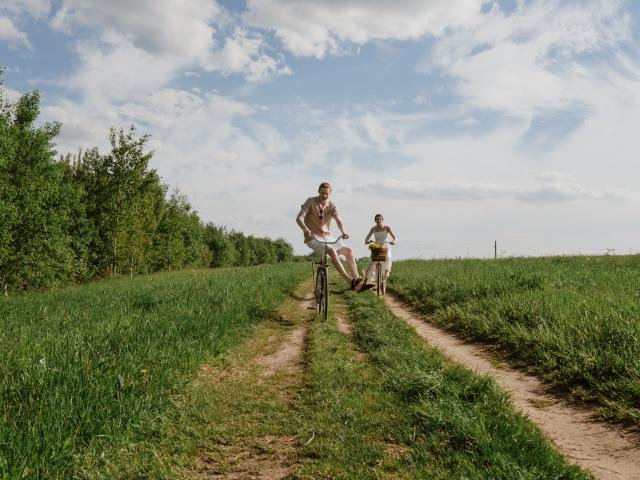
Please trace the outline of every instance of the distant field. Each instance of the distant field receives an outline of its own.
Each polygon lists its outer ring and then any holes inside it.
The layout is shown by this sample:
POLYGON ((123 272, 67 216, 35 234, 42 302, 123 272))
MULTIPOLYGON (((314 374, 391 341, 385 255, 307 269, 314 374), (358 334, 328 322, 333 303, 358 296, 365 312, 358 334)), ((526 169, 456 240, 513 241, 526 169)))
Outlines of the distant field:
POLYGON ((251 332, 252 326, 272 315, 275 309, 309 272, 308 264, 280 264, 251 268, 190 271, 99 282, 85 286, 0 299, 0 478, 71 478, 77 476, 78 460, 88 450, 101 451, 155 435, 163 417, 173 408, 169 397, 192 378, 192 374, 204 360, 225 351, 251 332))
POLYGON ((395 263, 389 287, 432 318, 435 323, 471 338, 489 341, 509 356, 514 363, 541 374, 555 386, 569 390, 575 399, 600 402, 598 412, 602 417, 640 427, 640 256, 521 258, 493 260, 464 260, 400 261, 395 263))

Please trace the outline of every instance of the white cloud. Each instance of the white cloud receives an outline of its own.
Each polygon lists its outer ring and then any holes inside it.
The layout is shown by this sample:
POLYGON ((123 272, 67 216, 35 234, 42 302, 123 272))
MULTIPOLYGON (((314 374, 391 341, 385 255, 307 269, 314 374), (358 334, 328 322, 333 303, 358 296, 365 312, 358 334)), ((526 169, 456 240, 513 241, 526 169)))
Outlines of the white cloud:
POLYGON ((577 183, 569 181, 557 181, 539 184, 519 186, 484 182, 472 182, 450 181, 433 183, 393 179, 386 179, 355 187, 358 191, 382 194, 390 197, 411 199, 413 198, 450 201, 474 201, 510 198, 530 202, 556 203, 584 199, 633 200, 636 196, 631 192, 624 189, 591 189, 577 183))
POLYGON ((139 74, 151 66, 150 72, 164 71, 160 83, 165 83, 169 74, 174 75, 180 70, 197 66, 209 71, 217 71, 226 75, 241 74, 250 82, 259 82, 278 76, 292 74, 291 70, 284 62, 282 55, 268 53, 269 46, 261 34, 237 26, 229 33, 219 33, 221 46, 217 47, 214 35, 218 27, 227 26, 233 23, 226 11, 219 7, 215 0, 142 0, 131 3, 121 0, 106 2, 99 0, 65 0, 51 22, 52 27, 72 35, 78 26, 99 27, 96 37, 78 48, 82 60, 91 71, 96 64, 106 73, 102 84, 113 81, 116 76, 129 79, 143 78, 142 85, 148 85, 146 79, 149 75, 139 74), (111 63, 119 64, 124 57, 125 65, 132 66, 134 70, 121 68, 117 72, 109 69, 111 63), (154 68, 153 63, 161 64, 154 68))
POLYGON ((468 116, 456 122, 458 125, 463 126, 472 126, 480 124, 480 123, 475 117, 471 116, 468 116))
POLYGON ((47 16, 51 8, 51 0, 3 0, 0 9, 8 12, 14 15, 21 15, 25 13, 35 18, 43 18, 47 16))
POLYGON ((429 71, 435 67, 442 69, 455 79, 452 88, 473 107, 493 109, 507 114, 531 118, 539 109, 554 110, 568 109, 577 105, 592 106, 619 88, 626 75, 618 72, 624 62, 634 64, 627 58, 598 58, 597 54, 606 53, 613 48, 632 42, 629 17, 622 10, 623 2, 616 0, 596 0, 587 4, 576 2, 561 3, 554 0, 542 0, 535 2, 521 2, 515 12, 506 17, 497 7, 485 15, 475 27, 454 29, 440 38, 433 53, 426 62, 419 66, 419 70, 429 71), (590 59, 585 59, 584 55, 591 55, 590 59))
POLYGON ((244 16, 245 21, 251 25, 273 31, 287 49, 297 56, 313 56, 318 58, 338 54, 348 47, 348 43, 359 45, 372 41, 393 39, 398 40, 408 40, 417 39, 427 34, 438 35, 453 26, 474 24, 482 4, 476 0, 407 0, 392 2, 380 0, 373 1, 351 0, 318 2, 314 0, 248 0, 248 11, 244 16))
MULTIPOLYGON (((135 47, 123 37, 115 34, 110 34, 103 38, 108 42, 106 45, 89 42, 78 43, 75 48, 80 60, 80 66, 67 78, 62 79, 58 82, 63 86, 81 91, 85 97, 90 97, 96 101, 106 101, 110 100, 123 101, 133 96, 160 88, 173 78, 180 67, 184 65, 183 59, 173 56, 157 56, 135 47)), ((103 108, 109 108, 107 103, 103 108)))
POLYGON ((544 181, 551 181, 570 182, 574 180, 574 176, 570 174, 556 171, 546 171, 535 174, 533 177, 537 180, 544 181))
POLYGON ((31 45, 27 36, 24 32, 18 30, 14 23, 8 18, 4 17, 0 17, 0 41, 6 41, 9 45, 14 46, 21 45, 27 48, 31 48, 31 45))
POLYGON ((10 103, 15 103, 19 100, 22 95, 21 93, 13 89, 3 86, 2 89, 3 89, 7 99, 10 103))
POLYGON ((113 31, 129 39, 133 45, 151 54, 170 55, 178 55, 189 58, 195 58, 208 50, 212 44, 214 31, 210 23, 219 14, 220 9, 214 0, 138 0, 134 1, 120 0, 112 0, 107 2, 100 0, 64 0, 51 22, 53 28, 69 32, 76 26, 100 26, 108 32, 113 31))
POLYGON ((240 73, 244 74, 249 82, 263 81, 275 76, 288 75, 292 74, 291 70, 284 62, 282 58, 275 58, 266 54, 267 43, 260 35, 255 33, 251 34, 244 29, 236 28, 232 36, 226 37, 223 48, 210 52, 203 56, 201 63, 205 70, 212 71, 220 71, 225 74, 240 73))

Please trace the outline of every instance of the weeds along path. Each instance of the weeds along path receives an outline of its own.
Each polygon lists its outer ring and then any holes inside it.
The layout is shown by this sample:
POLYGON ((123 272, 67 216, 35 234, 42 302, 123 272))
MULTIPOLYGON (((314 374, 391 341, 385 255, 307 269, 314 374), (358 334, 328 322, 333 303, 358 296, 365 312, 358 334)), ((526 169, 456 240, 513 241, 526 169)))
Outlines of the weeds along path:
POLYGON ((312 314, 310 301, 298 293, 310 291, 310 286, 305 283, 297 290, 298 294, 284 303, 275 319, 259 326, 249 340, 216 364, 202 366, 188 402, 190 410, 200 412, 200 447, 194 464, 185 473, 185 479, 277 479, 288 478, 296 468, 295 454, 300 423, 295 406, 297 393, 302 383, 304 367, 304 352, 308 321, 312 314))
POLYGON ((477 373, 493 377, 499 385, 511 395, 514 405, 535 423, 553 442, 562 453, 574 463, 592 472, 596 478, 609 480, 640 479, 640 439, 616 427, 593 420, 591 413, 585 409, 577 409, 567 406, 558 398, 548 393, 545 384, 536 377, 531 376, 502 365, 498 366, 490 361, 483 349, 465 342, 446 331, 428 324, 420 314, 414 313, 392 294, 386 294, 385 301, 392 313, 412 326, 420 336, 442 351, 445 355, 477 373))

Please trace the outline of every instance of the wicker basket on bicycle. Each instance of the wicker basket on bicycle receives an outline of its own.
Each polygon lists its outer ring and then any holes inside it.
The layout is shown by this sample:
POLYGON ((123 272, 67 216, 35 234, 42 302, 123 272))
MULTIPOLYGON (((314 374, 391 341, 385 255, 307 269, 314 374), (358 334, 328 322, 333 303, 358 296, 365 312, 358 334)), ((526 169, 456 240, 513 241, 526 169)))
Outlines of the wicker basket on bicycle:
POLYGON ((388 248, 386 245, 382 245, 377 243, 373 243, 368 247, 371 251, 371 257, 372 261, 386 261, 387 258, 388 248))

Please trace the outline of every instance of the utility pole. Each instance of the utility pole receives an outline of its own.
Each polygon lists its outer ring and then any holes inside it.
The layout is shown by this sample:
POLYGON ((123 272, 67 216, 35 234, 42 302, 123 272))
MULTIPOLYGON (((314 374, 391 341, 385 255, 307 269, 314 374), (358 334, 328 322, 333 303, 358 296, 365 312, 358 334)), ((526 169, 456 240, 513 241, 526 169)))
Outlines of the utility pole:
POLYGON ((497 259, 497 241, 498 240, 494 241, 494 259, 497 259))

